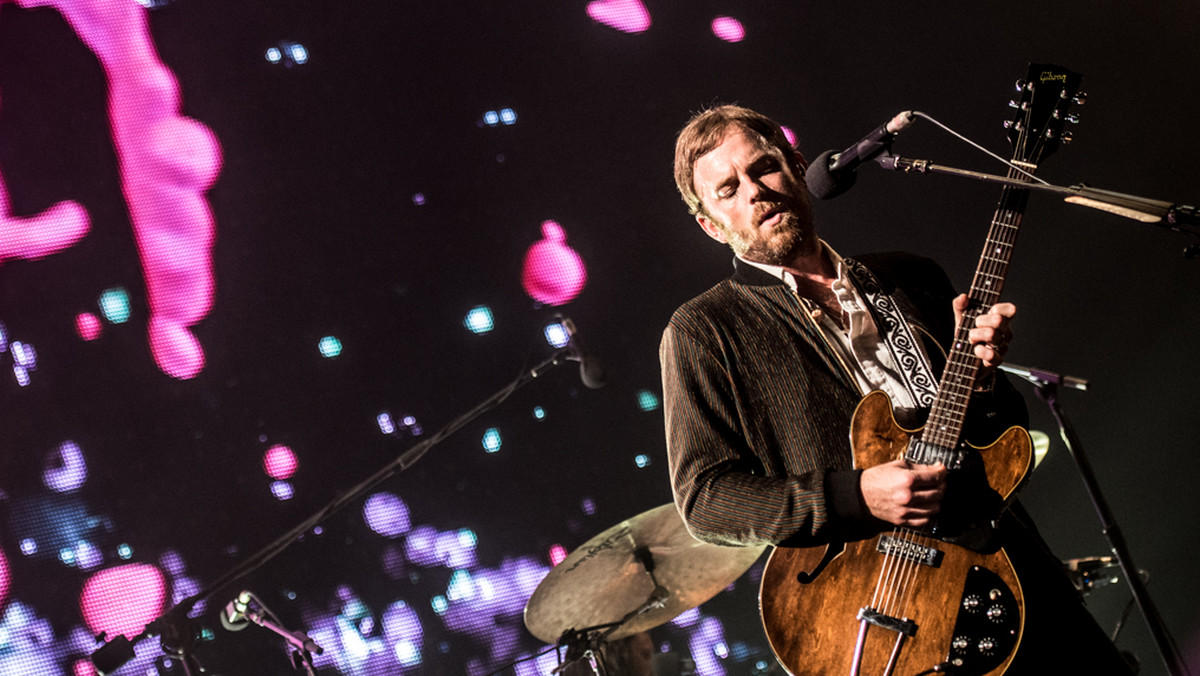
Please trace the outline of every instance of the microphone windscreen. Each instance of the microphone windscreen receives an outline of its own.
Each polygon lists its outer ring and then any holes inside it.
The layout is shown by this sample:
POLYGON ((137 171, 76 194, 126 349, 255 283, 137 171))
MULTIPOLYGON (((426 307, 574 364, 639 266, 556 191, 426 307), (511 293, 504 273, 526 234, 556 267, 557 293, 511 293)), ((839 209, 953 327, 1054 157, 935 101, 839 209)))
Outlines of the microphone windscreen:
POLYGON ((818 156, 810 165, 805 175, 805 181, 810 193, 819 199, 830 199, 841 194, 854 185, 857 175, 856 171, 844 171, 836 173, 831 172, 829 168, 831 158, 837 151, 829 150, 818 156))
POLYGON ((244 614, 237 609, 237 600, 229 603, 226 607, 219 615, 222 626, 227 630, 233 632, 239 631, 250 625, 249 621, 244 614))
POLYGON ((585 355, 580 361, 580 379, 585 386, 591 389, 598 389, 603 387, 606 383, 606 372, 602 364, 593 356, 589 355, 585 355))

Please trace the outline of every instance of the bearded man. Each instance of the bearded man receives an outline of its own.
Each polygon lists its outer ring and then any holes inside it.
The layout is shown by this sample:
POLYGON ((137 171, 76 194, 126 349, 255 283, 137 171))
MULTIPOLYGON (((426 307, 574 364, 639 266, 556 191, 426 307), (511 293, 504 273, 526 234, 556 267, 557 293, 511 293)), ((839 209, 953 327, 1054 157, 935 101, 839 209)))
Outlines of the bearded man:
MULTIPOLYGON (((943 464, 918 464, 899 459, 869 467, 855 467, 848 434, 854 409, 865 394, 879 389, 889 396, 898 420, 910 429, 920 423, 927 391, 943 364, 947 346, 967 304, 934 261, 901 252, 843 258, 818 237, 804 180, 805 164, 776 123, 755 111, 727 104, 695 115, 677 137, 674 177, 681 196, 703 232, 735 253, 733 275, 677 309, 665 330, 660 348, 670 477, 677 507, 694 538, 715 544, 802 547, 863 539, 893 526, 922 530, 934 524, 946 493, 949 472, 943 464)), ((1018 506, 1006 509, 999 534, 1025 588, 1027 615, 1022 648, 1011 667, 1014 673, 1129 673, 1018 506)), ((978 316, 968 335, 981 364, 968 411, 967 433, 989 442, 1010 426, 1026 424, 1026 412, 1020 395, 996 370, 1010 344, 1015 305, 1000 302, 978 316)))

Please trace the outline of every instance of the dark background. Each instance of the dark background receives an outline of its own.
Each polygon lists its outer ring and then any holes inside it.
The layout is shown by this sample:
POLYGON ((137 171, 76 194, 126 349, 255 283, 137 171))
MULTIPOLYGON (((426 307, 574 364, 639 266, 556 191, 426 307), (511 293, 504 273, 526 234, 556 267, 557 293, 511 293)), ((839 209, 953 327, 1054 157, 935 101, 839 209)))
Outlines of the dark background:
MULTIPOLYGON (((0 266, 0 316, 11 337, 35 344, 40 362, 28 388, 0 375, 1 548, 13 569, 8 604, 19 601, 53 626, 48 662, 65 674, 83 653, 67 638, 80 623, 76 599, 87 572, 20 552, 22 506, 49 495, 40 478, 51 451, 70 438, 88 454, 89 480, 75 497, 113 526, 101 538, 108 566, 117 543, 132 543, 136 562, 177 551, 201 587, 412 444, 380 434, 376 414, 414 415, 429 434, 550 352, 540 333, 557 311, 531 302, 520 287, 521 260, 546 218, 558 221, 589 270, 586 290, 566 308, 609 370, 606 389, 584 390, 572 365, 523 390, 382 487, 404 498, 416 523, 477 534, 478 569, 529 556, 546 566, 550 545, 574 548, 615 523, 670 500, 660 410, 640 411, 638 391, 658 392, 657 339, 674 307, 728 274, 730 254, 701 233, 679 203, 669 173, 675 133, 692 112, 717 101, 749 104, 796 130, 805 155, 843 147, 904 109, 922 110, 1006 157, 1006 103, 1029 61, 1057 63, 1082 73, 1089 97, 1073 142, 1043 164, 1041 177, 1185 203, 1200 199, 1193 133, 1198 121, 1200 7, 1186 2, 977 2, 877 3, 646 1, 654 23, 644 34, 628 35, 590 20, 582 1, 383 3, 176 1, 149 12, 158 54, 181 82, 185 113, 214 130, 225 164, 209 198, 217 222, 215 307, 196 330, 209 362, 198 378, 177 382, 156 369, 145 341, 145 293, 107 126, 104 71, 56 11, 0 4, 0 165, 17 215, 35 213, 62 199, 78 199, 92 215, 92 231, 73 248, 38 261, 9 261, 0 266), (113 285, 129 290, 134 315, 90 343, 74 335, 73 319, 113 285), (301 459, 292 500, 275 500, 260 466, 264 449, 288 444, 301 459), (264 51, 286 40, 302 43, 311 55, 303 65, 269 64, 264 51), (742 20, 747 39, 734 45, 713 37, 708 23, 719 14, 742 20), (467 311, 482 303, 496 314, 496 330, 475 336, 461 326, 467 311), (478 441, 488 426, 503 430, 501 452, 486 455, 478 441), (519 115, 512 126, 482 124, 484 112, 508 107, 519 115), (315 347, 325 335, 337 335, 345 351, 324 360, 315 347)), ((1092 389, 1062 396, 1153 597, 1185 654, 1200 655, 1197 459, 1196 261, 1182 258, 1185 236, 1033 195, 1005 295, 1020 307, 1010 361, 1088 378, 1092 389)), ((375 614, 399 599, 416 609, 426 630, 424 663, 412 673, 484 673, 541 648, 528 633, 504 650, 444 628, 428 601, 445 590, 452 570, 434 567, 392 580, 378 562, 389 543, 366 528, 356 504, 236 588, 254 589, 293 622, 335 610, 338 585, 351 586, 375 614)), ((999 190, 957 178, 892 175, 868 165, 851 194, 816 207, 820 232, 841 254, 900 248, 939 259, 959 287, 968 284, 999 190)), ((1053 447, 1021 495, 1052 546, 1063 559, 1108 554, 1095 513, 1046 409, 1028 390, 1034 428, 1051 433, 1053 447)), ((202 646, 204 665, 222 674, 290 673, 274 639, 262 632, 225 633, 216 623, 215 605, 199 618, 216 636, 202 646)), ((756 673, 769 652, 758 624, 753 578, 702 607, 744 651, 720 662, 726 674, 756 673)), ((1002 167, 923 121, 896 143, 898 153, 1000 174, 1002 167)), ((1141 656, 1144 674, 1166 673, 1136 608, 1117 643, 1141 656)), ((1115 626, 1131 596, 1124 583, 1094 591, 1088 604, 1103 628, 1115 626)), ((656 629, 656 641, 687 653, 687 627, 656 629)), ((351 668, 325 660, 325 673, 402 673, 399 665, 351 668)), ((31 654, 0 661, 5 673, 37 673, 31 654)))

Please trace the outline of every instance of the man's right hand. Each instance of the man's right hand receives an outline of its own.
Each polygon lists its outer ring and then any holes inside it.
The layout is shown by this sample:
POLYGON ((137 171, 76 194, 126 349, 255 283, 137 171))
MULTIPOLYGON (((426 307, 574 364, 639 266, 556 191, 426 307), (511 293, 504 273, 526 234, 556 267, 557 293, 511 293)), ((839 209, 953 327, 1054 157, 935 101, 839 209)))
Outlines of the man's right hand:
POLYGON ((875 517, 896 525, 918 528, 927 526, 939 512, 940 502, 945 492, 948 470, 940 463, 932 465, 913 464, 900 459, 865 469, 860 477, 860 488, 867 507, 875 517))

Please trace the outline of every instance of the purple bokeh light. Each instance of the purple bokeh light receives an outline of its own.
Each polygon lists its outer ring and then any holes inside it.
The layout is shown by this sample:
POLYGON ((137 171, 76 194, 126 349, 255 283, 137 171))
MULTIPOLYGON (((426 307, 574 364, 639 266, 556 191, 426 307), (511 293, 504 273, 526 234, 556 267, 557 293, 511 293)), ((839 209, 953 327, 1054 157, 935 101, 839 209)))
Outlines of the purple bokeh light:
POLYGON ((62 443, 47 461, 47 466, 43 473, 43 483, 49 488, 59 493, 72 493, 78 490, 84 483, 89 475, 83 452, 75 442, 69 440, 62 443))
POLYGON ((363 512, 364 520, 373 531, 387 538, 396 538, 408 532, 411 528, 411 522, 409 509, 402 499, 392 493, 380 492, 372 495, 364 502, 363 512))

